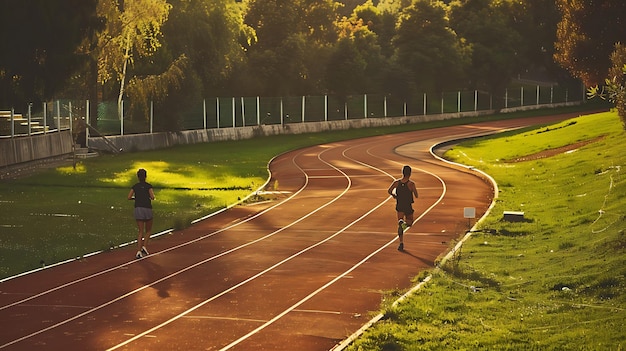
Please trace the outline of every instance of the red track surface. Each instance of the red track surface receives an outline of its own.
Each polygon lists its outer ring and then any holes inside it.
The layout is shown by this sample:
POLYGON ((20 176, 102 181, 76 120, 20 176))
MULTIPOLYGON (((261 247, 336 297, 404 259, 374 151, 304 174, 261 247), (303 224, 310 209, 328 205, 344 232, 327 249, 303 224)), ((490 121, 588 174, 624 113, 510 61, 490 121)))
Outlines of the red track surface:
POLYGON ((475 207, 478 218, 484 214, 494 197, 491 185, 474 172, 436 160, 427 152, 432 145, 441 141, 562 119, 567 116, 556 116, 551 118, 502 121, 382 136, 312 147, 282 155, 271 163, 272 184, 283 193, 275 201, 247 206, 237 206, 188 228, 151 242, 151 255, 141 260, 134 260, 134 247, 101 254, 0 283, 0 349, 13 350, 228 350, 328 350, 362 326, 379 307, 385 292, 410 288, 413 277, 425 268, 432 267, 436 258, 449 249, 451 241, 460 238, 468 228, 468 220, 463 218, 463 207, 475 207), (405 234, 406 252, 397 251, 394 202, 385 192, 404 164, 411 165, 420 196, 414 205, 416 222, 405 234))

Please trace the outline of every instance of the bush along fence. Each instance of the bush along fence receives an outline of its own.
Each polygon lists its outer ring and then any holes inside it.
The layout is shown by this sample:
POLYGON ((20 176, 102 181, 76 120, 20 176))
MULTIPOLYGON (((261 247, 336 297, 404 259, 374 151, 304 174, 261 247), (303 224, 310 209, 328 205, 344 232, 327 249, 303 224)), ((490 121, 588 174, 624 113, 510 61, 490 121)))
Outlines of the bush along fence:
POLYGON ((422 94, 406 99, 391 95, 370 94, 341 97, 331 95, 290 97, 217 97, 204 99, 196 103, 176 110, 151 102, 143 106, 126 101, 118 102, 104 101, 97 105, 97 116, 89 116, 90 101, 60 100, 45 103, 38 109, 31 105, 26 108, 26 113, 16 113, 14 109, 0 110, 0 138, 10 138, 58 132, 68 129, 79 140, 86 140, 91 135, 98 133, 105 136, 113 136, 173 131, 227 128, 360 119, 445 114, 495 110, 507 110, 527 106, 540 106, 582 101, 586 99, 584 86, 565 87, 557 85, 525 85, 507 89, 495 102, 492 94, 479 91, 462 91, 437 94, 422 94), (95 128, 85 128, 86 124, 95 128))

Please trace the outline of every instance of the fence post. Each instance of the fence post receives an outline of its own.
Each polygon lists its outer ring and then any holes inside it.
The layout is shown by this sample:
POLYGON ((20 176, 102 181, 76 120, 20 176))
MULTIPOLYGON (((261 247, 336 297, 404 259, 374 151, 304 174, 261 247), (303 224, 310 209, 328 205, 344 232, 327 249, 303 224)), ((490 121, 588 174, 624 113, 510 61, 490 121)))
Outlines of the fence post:
POLYGON ((60 107, 60 102, 61 101, 57 100, 57 105, 56 103, 57 109, 56 107, 57 115, 57 132, 59 132, 60 134, 61 128, 61 124, 60 107))
POLYGON ((244 128, 246 126, 245 111, 244 97, 242 95, 241 100, 241 104, 242 122, 244 128))
POLYGON ((11 128, 11 137, 12 139, 15 135, 15 131, 14 114, 14 109, 12 106, 10 114, 11 128))
POLYGON ((124 134, 124 100, 121 100, 120 103, 120 135, 123 136, 124 134))
POLYGON ((153 132, 153 127, 154 113, 154 109, 153 102, 151 99, 150 106, 150 134, 154 133, 153 132))
POLYGON ((88 100, 86 100, 86 104, 85 125, 85 145, 88 149, 89 145, 89 141, 88 143, 89 137, 89 128, 88 126, 90 122, 90 101, 88 100))
POLYGON ((461 111, 461 93, 462 92, 458 91, 457 98, 457 113, 460 113, 461 111))
POLYGON ((28 127, 28 136, 31 136, 31 132, 32 126, 31 122, 32 120, 32 103, 29 103, 28 106, 28 115, 27 119, 28 127))
POLYGON ((284 112, 283 99, 281 96, 280 101, 280 118, 281 126, 283 126, 285 122, 284 117, 284 112))
POLYGON ((347 99, 344 103, 344 119, 347 120, 348 120, 348 106, 347 99))
POLYGON ((387 117, 387 95, 385 95, 384 98, 384 117, 387 117))
POLYGON ((203 129, 206 130, 207 128, 207 115, 206 104, 206 100, 204 97, 203 102, 203 129))
POLYGON ((508 108, 508 88, 505 88, 505 108, 508 108))
MULTIPOLYGON (((70 135, 73 136, 73 127, 72 110, 72 106, 71 101, 68 102, 69 118, 69 125, 70 135)), ((30 123, 29 125, 29 131, 30 129, 30 123)), ((73 143, 72 145, 74 145, 74 140, 73 143)))
POLYGON ((260 98, 258 95, 256 98, 256 108, 257 122, 257 126, 259 126, 261 125, 260 112, 260 98))
POLYGON ((364 105, 364 118, 366 119, 368 118, 367 103, 367 94, 364 94, 364 99, 363 97, 364 105))
POLYGON ((427 95, 428 94, 424 93, 423 98, 423 115, 426 115, 427 113, 427 95))
POLYGON ((221 128, 220 127, 220 104, 219 97, 216 97, 216 121, 217 129, 221 128))
POLYGON ((444 94, 442 91, 441 96, 441 114, 445 113, 444 112, 444 94))
POLYGON ((325 95, 324 106, 324 121, 328 121, 328 95, 325 95))
POLYGON ((520 93, 520 106, 524 106, 524 88, 525 87, 521 86, 520 93))
POLYGON ((306 101, 305 96, 302 96, 302 123, 306 122, 305 121, 305 111, 306 101))
POLYGON ((47 132, 47 102, 43 102, 43 118, 44 130, 44 134, 48 133, 47 132))
POLYGON ((568 88, 566 88, 565 91, 565 103, 569 102, 568 101, 568 88))
POLYGON ((478 96, 477 90, 475 90, 474 95, 474 112, 478 111, 477 110, 478 96))
POLYGON ((540 86, 538 85, 537 84, 536 101, 537 99, 536 105, 539 105, 540 101, 540 86))
POLYGON ((236 126, 236 110, 235 97, 232 97, 232 124, 233 126, 231 127, 235 128, 236 126))

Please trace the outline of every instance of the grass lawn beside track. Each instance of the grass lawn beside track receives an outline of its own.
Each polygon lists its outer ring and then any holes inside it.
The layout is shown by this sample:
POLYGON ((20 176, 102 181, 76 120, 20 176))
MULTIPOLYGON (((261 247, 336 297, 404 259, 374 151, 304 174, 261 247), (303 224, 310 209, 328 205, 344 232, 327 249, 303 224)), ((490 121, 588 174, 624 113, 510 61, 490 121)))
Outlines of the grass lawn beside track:
POLYGON ((154 204, 155 220, 153 233, 173 228, 183 228, 193 220, 235 203, 263 185, 268 177, 267 164, 271 158, 286 151, 327 142, 377 135, 502 119, 580 111, 599 108, 594 103, 586 106, 532 111, 439 121, 382 128, 353 129, 344 131, 298 135, 286 135, 258 138, 247 140, 188 145, 152 151, 102 156, 81 161, 75 169, 70 166, 44 170, 28 177, 0 182, 0 279, 51 264, 130 242, 136 239, 136 230, 132 214, 132 203, 125 196, 136 179, 135 172, 140 167, 148 169, 148 181, 154 185, 157 199, 154 204))
POLYGON ((446 152, 446 158, 481 169, 494 177, 499 186, 499 196, 492 211, 456 254, 439 269, 433 269, 420 277, 432 274, 432 279, 411 297, 395 306, 390 304, 400 292, 391 292, 383 310, 384 318, 349 347, 350 351, 401 350, 622 350, 626 344, 626 233, 626 178, 624 171, 626 156, 623 140, 626 134, 616 113, 612 112, 580 117, 548 127, 532 128, 469 141, 446 152), (504 210, 525 211, 525 221, 507 222, 501 219, 504 210), (556 149, 567 145, 576 145, 565 149, 556 149))

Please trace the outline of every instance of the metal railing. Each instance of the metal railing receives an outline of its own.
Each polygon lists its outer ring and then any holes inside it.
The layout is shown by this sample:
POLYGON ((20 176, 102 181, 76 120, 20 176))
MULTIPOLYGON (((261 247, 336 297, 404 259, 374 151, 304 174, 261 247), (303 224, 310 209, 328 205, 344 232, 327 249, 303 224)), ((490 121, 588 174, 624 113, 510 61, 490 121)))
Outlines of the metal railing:
POLYGON ((332 95, 288 97, 219 97, 207 98, 172 112, 170 107, 151 102, 146 106, 135 105, 130 101, 123 101, 120 107, 117 102, 107 101, 98 104, 96 122, 90 114, 89 101, 69 100, 59 100, 45 103, 38 109, 28 104, 25 114, 17 113, 12 109, 0 111, 0 137, 9 138, 57 132, 68 129, 76 134, 89 133, 84 124, 94 125, 102 135, 120 135, 182 130, 243 127, 267 124, 286 124, 370 118, 390 118, 406 116, 457 113, 498 109, 507 109, 535 105, 546 105, 582 101, 586 98, 584 86, 565 87, 557 85, 522 85, 506 89, 500 101, 494 101, 493 95, 479 91, 468 91, 446 92, 439 94, 420 94, 407 98, 392 95, 370 94, 341 97, 332 95))

